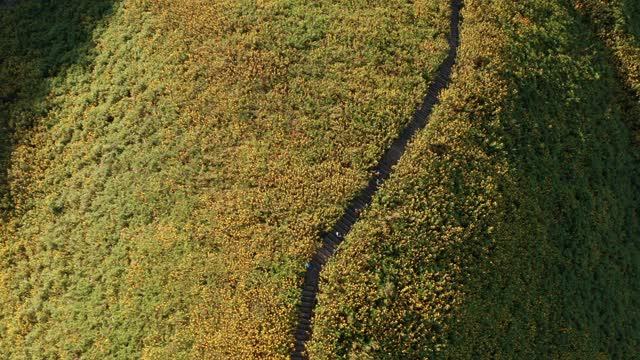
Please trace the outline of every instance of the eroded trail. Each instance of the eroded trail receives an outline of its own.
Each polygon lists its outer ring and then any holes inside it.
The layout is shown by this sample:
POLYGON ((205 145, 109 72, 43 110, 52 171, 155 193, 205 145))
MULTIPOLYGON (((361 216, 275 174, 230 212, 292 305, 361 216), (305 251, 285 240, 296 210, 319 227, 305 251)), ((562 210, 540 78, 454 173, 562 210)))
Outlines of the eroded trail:
POLYGON ((349 233, 352 227, 358 220, 359 210, 370 204, 376 191, 390 175, 392 168, 405 152, 407 144, 417 131, 425 127, 432 111, 438 100, 438 95, 449 83, 453 65, 455 64, 459 40, 460 10, 462 6, 462 0, 451 0, 450 32, 448 37, 449 47, 448 56, 441 65, 433 81, 430 86, 421 106, 414 114, 410 122, 382 157, 375 169, 374 176, 370 178, 367 186, 353 199, 340 218, 336 222, 327 236, 323 240, 323 244, 312 257, 311 263, 312 267, 306 272, 302 292, 302 297, 295 334, 296 342, 295 348, 291 355, 291 359, 305 359, 305 344, 311 337, 311 326, 317 295, 320 271, 334 253, 337 247, 343 241, 343 236, 349 233))

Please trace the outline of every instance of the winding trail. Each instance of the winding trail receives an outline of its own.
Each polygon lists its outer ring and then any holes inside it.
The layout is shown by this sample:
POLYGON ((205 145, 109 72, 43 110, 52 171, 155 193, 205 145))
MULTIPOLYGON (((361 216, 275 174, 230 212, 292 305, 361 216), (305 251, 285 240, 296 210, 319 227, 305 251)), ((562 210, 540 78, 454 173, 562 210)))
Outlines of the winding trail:
POLYGON ((410 122, 382 157, 375 169, 374 176, 370 178, 368 185, 353 199, 342 215, 333 226, 331 231, 323 240, 323 244, 314 254, 310 263, 312 267, 306 272, 302 289, 302 296, 295 335, 296 341, 295 348, 291 355, 292 360, 305 359, 306 348, 304 343, 311 338, 311 324, 317 297, 320 271, 334 253, 337 247, 342 241, 344 236, 349 233, 353 225, 357 222, 359 215, 358 209, 362 209, 371 203, 374 194, 382 184, 390 175, 392 168, 399 160, 405 151, 408 143, 417 131, 425 127, 429 117, 434 107, 438 102, 438 95, 449 83, 453 65, 456 59, 459 40, 460 9, 462 8, 462 0, 450 0, 451 7, 450 32, 448 37, 449 49, 447 57, 438 70, 435 78, 431 84, 421 106, 414 114, 410 122))

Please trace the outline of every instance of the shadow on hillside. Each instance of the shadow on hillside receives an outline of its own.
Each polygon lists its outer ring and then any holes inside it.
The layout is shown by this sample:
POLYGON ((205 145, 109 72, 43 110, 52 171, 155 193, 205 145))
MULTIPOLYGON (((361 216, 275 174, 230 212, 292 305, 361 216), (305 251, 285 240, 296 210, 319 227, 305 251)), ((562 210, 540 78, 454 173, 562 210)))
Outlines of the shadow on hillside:
POLYGON ((623 0, 623 11, 627 16, 630 22, 629 27, 630 31, 634 37, 636 44, 640 43, 640 3, 636 0, 623 0))
POLYGON ((455 336, 457 350, 471 348, 481 357, 492 350, 500 354, 517 354, 517 358, 561 358, 566 356, 624 358, 625 354, 636 353, 640 330, 640 314, 637 310, 640 249, 637 240, 640 236, 640 168, 627 117, 636 105, 626 89, 624 82, 617 77, 609 51, 577 13, 572 13, 576 21, 566 29, 571 35, 566 51, 582 67, 564 66, 557 62, 539 66, 543 70, 519 79, 514 119, 518 119, 517 127, 507 122, 503 130, 517 140, 512 146, 510 163, 519 179, 507 193, 511 193, 513 206, 507 215, 506 224, 520 224, 504 230, 510 242, 499 245, 495 262, 488 263, 480 278, 469 282, 479 284, 465 309, 466 328, 455 336), (575 92, 570 95, 564 83, 556 79, 568 79, 575 84, 575 92), (590 77, 585 68, 597 69, 599 76, 590 77))
POLYGON ((11 196, 8 187, 8 170, 14 145, 19 142, 37 122, 49 110, 46 98, 51 88, 50 84, 52 79, 63 74, 73 64, 85 64, 91 62, 92 34, 98 24, 113 11, 115 0, 0 0, 0 214, 4 214, 12 208, 11 196))

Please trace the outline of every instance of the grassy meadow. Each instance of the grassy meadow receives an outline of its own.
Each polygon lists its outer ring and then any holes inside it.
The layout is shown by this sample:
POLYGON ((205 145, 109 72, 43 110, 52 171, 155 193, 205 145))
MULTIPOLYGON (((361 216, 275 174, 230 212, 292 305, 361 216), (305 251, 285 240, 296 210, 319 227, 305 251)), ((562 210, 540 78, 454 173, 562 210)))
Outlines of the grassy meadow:
POLYGON ((320 242, 320 236, 364 183, 381 153, 407 121, 426 91, 428 81, 446 54, 449 4, 436 0, 351 2, 325 1, 168 1, 160 0, 83 2, 75 0, 44 2, 18 1, 2 6, 2 106, 3 166, 0 259, 0 358, 155 358, 287 358, 294 342, 293 333, 304 265, 320 242))
MULTIPOLYGON (((0 1, 0 359, 286 359, 292 348, 305 264, 344 207, 366 183, 379 157, 410 119, 448 48, 450 1, 160 0, 0 1)), ((465 0, 458 57, 453 76, 426 128, 414 138, 393 173, 323 271, 309 351, 310 359, 631 359, 640 352, 640 5, 634 0, 465 0)))

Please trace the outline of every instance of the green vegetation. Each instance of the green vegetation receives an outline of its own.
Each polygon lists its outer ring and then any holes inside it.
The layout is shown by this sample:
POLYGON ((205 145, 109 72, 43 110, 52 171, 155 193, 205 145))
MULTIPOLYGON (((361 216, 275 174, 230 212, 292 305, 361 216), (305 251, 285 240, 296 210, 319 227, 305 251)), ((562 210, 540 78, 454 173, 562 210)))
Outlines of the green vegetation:
POLYGON ((9 158, 13 145, 28 134, 28 130, 36 124, 38 118, 49 111, 52 105, 48 100, 49 92, 70 68, 86 66, 90 60, 91 35, 102 18, 110 12, 113 1, 103 0, 90 3, 66 0, 53 2, 27 1, 0 3, 0 77, 0 214, 11 209, 11 199, 8 191, 7 172, 9 158))
POLYGON ((310 353, 314 359, 343 358, 363 359, 434 358, 469 359, 495 358, 540 359, 571 358, 580 359, 633 358, 640 346, 640 172, 638 149, 631 140, 638 103, 619 76, 604 44, 599 42, 568 1, 466 1, 460 51, 452 85, 445 91, 428 128, 415 139, 394 173, 323 273, 310 353))
MULTIPOLYGON (((250 1, 160 0, 125 1, 0 1, 0 354, 1 358, 147 358, 170 359, 193 358, 286 358, 291 351, 304 264, 347 201, 365 184, 377 159, 411 116, 438 64, 446 57, 449 3, 440 0, 354 2, 287 0, 250 1)), ((434 358, 631 358, 640 349, 640 203, 639 6, 636 0, 466 1, 461 43, 452 85, 445 91, 428 127, 415 138, 394 173, 324 271, 310 352, 313 358, 395 359, 434 358)))
MULTIPOLYGON (((618 0, 603 2, 595 0, 574 0, 575 8, 588 19, 594 31, 607 44, 610 61, 614 64, 619 76, 627 86, 630 96, 636 99, 636 104, 640 103, 640 3, 627 0, 618 0)), ((640 110, 636 107, 627 107, 625 112, 629 119, 629 125, 635 134, 635 141, 640 145, 640 110)))
POLYGON ((343 205, 365 183, 371 166, 409 118, 424 93, 428 80, 445 55, 448 5, 436 0, 359 2, 283 0, 260 1, 182 1, 148 0, 120 3, 67 1, 54 2, 24 1, 2 7, 2 67, 2 136, 12 138, 12 145, 4 148, 3 183, 3 217, 0 237, 0 358, 286 358, 292 346, 301 274, 324 229, 338 216, 343 205))
POLYGON ((627 18, 625 22, 628 27, 629 31, 638 39, 640 38, 640 5, 637 1, 629 0, 623 0, 621 10, 621 14, 624 14, 627 18))

